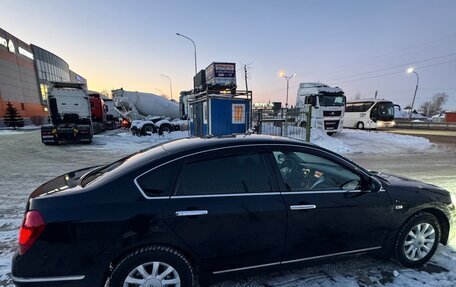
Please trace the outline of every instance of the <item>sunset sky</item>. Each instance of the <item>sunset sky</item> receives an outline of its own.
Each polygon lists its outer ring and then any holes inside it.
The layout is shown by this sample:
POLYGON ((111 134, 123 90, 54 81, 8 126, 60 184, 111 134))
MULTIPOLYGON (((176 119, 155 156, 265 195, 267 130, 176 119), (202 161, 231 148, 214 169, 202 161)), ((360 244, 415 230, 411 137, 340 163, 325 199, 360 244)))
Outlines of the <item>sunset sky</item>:
POLYGON ((389 99, 403 106, 411 103, 416 82, 416 76, 404 73, 408 66, 415 66, 420 76, 420 88, 417 95, 418 105, 438 92, 445 92, 450 96, 446 108, 456 110, 456 1, 411 1, 252 1, 241 0, 219 1, 86 1, 45 1, 1 0, 0 5, 0 27, 28 43, 36 44, 60 56, 77 72, 87 78, 90 90, 123 88, 129 90, 169 94, 169 81, 159 74, 166 74, 172 78, 174 99, 183 90, 191 89, 194 72, 193 47, 189 41, 177 36, 176 32, 189 36, 197 43, 198 69, 204 69, 213 61, 236 62, 238 70, 238 87, 245 88, 242 65, 249 64, 249 88, 253 90, 255 102, 284 101, 286 81, 278 75, 281 69, 288 74, 297 73, 290 83, 290 104, 294 104, 298 83, 317 81, 341 87, 349 99, 358 94, 363 98, 373 97, 376 90, 382 98, 389 99))

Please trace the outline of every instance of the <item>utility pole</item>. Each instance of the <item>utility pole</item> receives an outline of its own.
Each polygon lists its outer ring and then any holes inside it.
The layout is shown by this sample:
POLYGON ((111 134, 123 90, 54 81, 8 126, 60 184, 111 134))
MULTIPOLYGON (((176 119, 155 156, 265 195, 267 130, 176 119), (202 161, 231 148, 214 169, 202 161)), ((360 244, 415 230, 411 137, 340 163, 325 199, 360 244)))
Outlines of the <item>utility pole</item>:
MULTIPOLYGON (((244 65, 245 80, 246 92, 248 92, 248 78, 247 65, 244 65)), ((248 94, 247 95, 248 97, 248 94)))
POLYGON ((378 92, 376 89, 375 94, 375 100, 377 98, 378 92))
MULTIPOLYGON (((244 65, 245 82, 246 90, 246 94, 248 100, 249 98, 248 82, 248 78, 247 65, 244 65)), ((251 126, 246 128, 248 129, 249 128, 252 126, 253 117, 252 119, 253 113, 253 104, 252 95, 250 95, 250 107, 249 112, 250 114, 249 119, 250 117, 250 122, 249 126, 251 126)))

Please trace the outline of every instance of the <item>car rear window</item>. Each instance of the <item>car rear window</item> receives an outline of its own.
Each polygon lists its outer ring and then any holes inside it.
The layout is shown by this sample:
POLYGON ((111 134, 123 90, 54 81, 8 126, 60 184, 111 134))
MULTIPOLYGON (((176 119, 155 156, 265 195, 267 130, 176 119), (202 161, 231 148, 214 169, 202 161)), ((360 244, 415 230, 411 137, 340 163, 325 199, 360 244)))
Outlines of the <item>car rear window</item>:
POLYGON ((148 197, 167 196, 171 195, 171 194, 176 176, 179 171, 180 161, 174 161, 161 166, 160 166, 140 176, 136 181, 141 189, 148 197))

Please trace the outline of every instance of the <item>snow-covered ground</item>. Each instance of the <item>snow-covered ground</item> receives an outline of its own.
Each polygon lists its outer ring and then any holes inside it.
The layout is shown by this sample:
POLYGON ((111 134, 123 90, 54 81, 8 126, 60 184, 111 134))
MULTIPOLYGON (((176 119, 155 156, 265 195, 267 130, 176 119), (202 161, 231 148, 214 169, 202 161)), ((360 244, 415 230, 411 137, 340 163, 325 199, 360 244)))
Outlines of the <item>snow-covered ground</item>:
MULTIPOLYGON (((39 184, 65 172, 91 165, 107 163, 157 142, 163 142, 187 136, 187 132, 175 132, 164 136, 136 137, 125 131, 110 131, 101 135, 96 135, 92 145, 75 145, 45 146, 41 144, 39 131, 16 131, 0 130, 0 214, 0 286, 11 286, 10 273, 11 256, 16 247, 18 229, 21 223, 27 197, 39 184)), ((279 286, 283 287, 300 286, 356 286, 456 286, 456 243, 454 240, 449 247, 441 246, 431 263, 419 270, 405 269, 389 262, 362 256, 335 263, 260 276, 256 276, 217 283, 213 286, 279 286)), ((424 138, 378 132, 371 132, 352 130, 347 130, 342 133, 330 137, 318 131, 312 132, 312 142, 337 152, 341 153, 369 168, 409 176, 435 184, 456 192, 456 167, 453 162, 456 157, 455 146, 444 147, 434 145, 424 138)))

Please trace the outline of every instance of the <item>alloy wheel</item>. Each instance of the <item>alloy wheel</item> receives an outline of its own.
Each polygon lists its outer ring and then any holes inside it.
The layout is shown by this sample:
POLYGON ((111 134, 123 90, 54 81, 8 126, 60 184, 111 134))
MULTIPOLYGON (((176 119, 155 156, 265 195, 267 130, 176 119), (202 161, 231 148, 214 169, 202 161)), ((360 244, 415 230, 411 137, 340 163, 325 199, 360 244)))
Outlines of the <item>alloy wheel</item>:
POLYGON ((181 282, 180 277, 178 273, 175 268, 170 265, 163 262, 149 262, 140 265, 135 268, 128 274, 123 283, 123 287, 161 287, 165 286, 176 287, 181 287, 181 282))
POLYGON ((422 259, 428 255, 435 243, 435 229, 431 224, 427 223, 420 223, 411 229, 407 235, 405 239, 404 246, 404 253, 407 259, 413 261, 417 261, 422 259))

